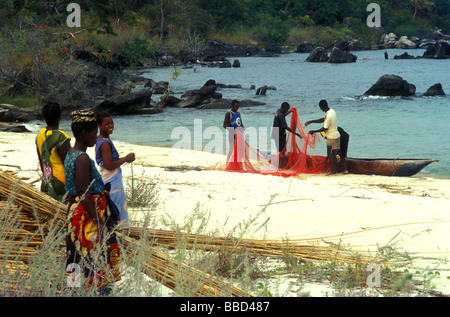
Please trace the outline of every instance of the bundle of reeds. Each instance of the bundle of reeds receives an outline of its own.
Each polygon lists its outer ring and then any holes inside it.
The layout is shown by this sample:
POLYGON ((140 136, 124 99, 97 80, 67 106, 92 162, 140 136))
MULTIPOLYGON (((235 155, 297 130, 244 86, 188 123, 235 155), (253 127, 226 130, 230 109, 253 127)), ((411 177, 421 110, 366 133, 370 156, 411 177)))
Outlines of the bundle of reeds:
POLYGON ((228 252, 243 250, 263 256, 268 256, 281 257, 286 256, 314 262, 334 262, 352 264, 372 263, 373 259, 365 254, 358 253, 349 251, 342 248, 323 245, 319 245, 320 238, 300 242, 294 241, 247 239, 244 238, 238 239, 230 237, 215 237, 207 235, 191 234, 179 232, 164 230, 145 229, 136 227, 131 227, 130 232, 130 236, 136 239, 140 239, 144 235, 152 239, 155 245, 175 248, 182 241, 185 248, 200 248, 205 251, 224 250, 228 250, 228 252))
MULTIPOLYGON (((229 297, 227 296, 240 297, 253 297, 254 295, 221 280, 210 274, 201 271, 191 266, 182 263, 178 263, 169 258, 168 256, 152 247, 146 247, 145 252, 152 255, 145 264, 145 273, 170 289, 175 289, 177 283, 181 283, 185 285, 189 285, 189 288, 195 292, 196 296, 229 297)), ((123 241, 125 247, 125 252, 132 249, 131 247, 136 240, 128 236, 116 233, 123 241)))
MULTIPOLYGON (((195 289, 197 296, 232 296, 249 297, 253 295, 217 278, 183 263, 179 263, 173 260, 165 254, 152 247, 146 247, 146 253, 148 256, 146 263, 145 273, 152 278, 171 289, 175 289, 176 283, 182 283, 190 285, 195 289)), ((27 232, 21 232, 21 236, 28 235, 33 235, 32 228, 37 229, 39 227, 41 232, 47 231, 41 229, 42 226, 63 226, 66 218, 66 206, 50 197, 38 191, 33 187, 15 178, 13 174, 6 172, 0 170, 0 199, 7 200, 9 204, 15 204, 21 207, 25 214, 18 217, 23 220, 25 225, 31 230, 27 232)), ((140 248, 138 240, 116 233, 123 242, 125 247, 125 252, 133 248, 140 248)), ((33 246, 23 245, 23 252, 21 255, 25 257, 29 255, 33 252, 33 246)), ((129 256, 133 256, 133 252, 128 252, 129 256)), ((35 243, 43 242, 38 239, 35 243)))
POLYGON ((21 207, 30 215, 38 219, 39 222, 48 223, 50 220, 54 225, 62 226, 66 220, 66 211, 67 207, 63 204, 57 201, 51 197, 37 190, 33 187, 18 179, 11 172, 1 171, 0 176, 0 198, 21 207))

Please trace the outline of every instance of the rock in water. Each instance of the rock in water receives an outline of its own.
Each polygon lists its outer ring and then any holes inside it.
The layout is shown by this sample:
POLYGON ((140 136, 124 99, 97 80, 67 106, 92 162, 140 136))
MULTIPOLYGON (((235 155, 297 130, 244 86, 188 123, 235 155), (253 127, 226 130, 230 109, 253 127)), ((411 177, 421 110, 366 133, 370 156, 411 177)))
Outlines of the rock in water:
POLYGON ((345 63, 356 62, 357 58, 357 56, 347 51, 342 50, 337 47, 334 47, 331 52, 330 55, 328 62, 331 63, 345 63))
POLYGON ((327 62, 329 58, 328 55, 327 50, 323 47, 316 47, 310 54, 307 58, 306 61, 309 62, 327 62))
POLYGON ((450 45, 448 41, 444 40, 440 40, 433 45, 428 47, 424 53, 423 56, 425 58, 437 59, 441 59, 450 58, 450 45))
POLYGON ((441 84, 439 83, 437 83, 429 88, 423 95, 424 96, 434 96, 445 95, 445 92, 444 92, 441 84))
POLYGON ((415 57, 411 55, 406 52, 402 53, 404 54, 399 55, 395 55, 394 58, 395 59, 416 59, 415 57))
POLYGON ((152 88, 143 88, 141 90, 127 94, 115 96, 109 98, 96 106, 95 109, 97 111, 107 111, 114 115, 129 115, 136 114, 137 111, 143 108, 149 108, 152 94, 152 88))
POLYGON ((374 85, 368 90, 364 94, 364 96, 370 95, 379 96, 411 96, 415 94, 416 89, 415 85, 409 83, 400 76, 389 74, 387 74, 380 77, 374 85))

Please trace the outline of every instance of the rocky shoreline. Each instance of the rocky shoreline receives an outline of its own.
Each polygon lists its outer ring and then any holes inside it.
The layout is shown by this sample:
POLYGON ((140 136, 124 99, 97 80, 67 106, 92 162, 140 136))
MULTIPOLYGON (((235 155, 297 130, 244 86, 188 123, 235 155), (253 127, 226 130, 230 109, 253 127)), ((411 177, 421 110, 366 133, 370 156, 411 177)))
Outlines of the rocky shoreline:
MULTIPOLYGON (((182 51, 176 56, 165 54, 158 57, 156 62, 148 65, 140 64, 137 71, 125 57, 116 55, 106 62, 95 53, 79 48, 74 50, 74 62, 86 68, 89 72, 87 89, 80 92, 78 98, 72 98, 70 103, 62 105, 63 113, 67 114, 74 109, 88 108, 95 110, 105 110, 117 115, 159 114, 167 107, 206 109, 228 109, 232 101, 224 98, 218 89, 229 88, 245 89, 240 86, 218 83, 213 79, 207 81, 202 87, 182 93, 180 98, 174 96, 168 82, 156 82, 139 74, 141 70, 157 67, 208 67, 235 68, 240 67, 239 57, 255 56, 260 57, 273 57, 282 54, 281 48, 275 47, 268 50, 262 50, 242 45, 225 43, 215 40, 210 40, 202 51, 197 53, 182 51), (233 63, 228 58, 234 58, 233 63)), ((421 39, 416 38, 398 37, 392 33, 383 35, 377 45, 367 46, 354 39, 338 40, 330 47, 314 46, 310 43, 301 43, 294 52, 309 53, 306 62, 351 63, 357 62, 357 57, 350 51, 361 50, 378 50, 395 48, 400 49, 426 49, 422 57, 413 57, 406 52, 400 55, 396 55, 393 59, 417 59, 421 58, 438 59, 450 58, 450 36, 437 32, 421 39)), ((33 107, 25 109, 10 105, 0 105, 0 122, 4 122, 0 127, 0 131, 27 131, 21 123, 41 119, 40 109, 33 107)), ((385 74, 363 95, 411 96, 415 95, 415 86, 406 82, 399 76, 385 74)), ((445 95, 441 83, 436 83, 422 96, 445 95)), ((251 100, 240 100, 242 108, 265 104, 264 102, 251 100)), ((249 87, 256 90, 255 95, 265 94, 267 89, 276 89, 276 87, 249 87)), ((21 90, 17 83, 10 88, 12 92, 21 90)))

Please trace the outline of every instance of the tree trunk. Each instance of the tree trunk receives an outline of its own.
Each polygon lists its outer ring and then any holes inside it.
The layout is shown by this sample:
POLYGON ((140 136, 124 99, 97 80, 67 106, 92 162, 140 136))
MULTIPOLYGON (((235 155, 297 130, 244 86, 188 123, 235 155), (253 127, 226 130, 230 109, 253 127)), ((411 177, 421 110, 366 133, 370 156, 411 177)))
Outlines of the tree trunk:
POLYGON ((163 37, 164 31, 164 8, 163 1, 165 0, 160 0, 160 5, 161 19, 160 30, 161 28, 160 33, 160 39, 164 38, 163 37))

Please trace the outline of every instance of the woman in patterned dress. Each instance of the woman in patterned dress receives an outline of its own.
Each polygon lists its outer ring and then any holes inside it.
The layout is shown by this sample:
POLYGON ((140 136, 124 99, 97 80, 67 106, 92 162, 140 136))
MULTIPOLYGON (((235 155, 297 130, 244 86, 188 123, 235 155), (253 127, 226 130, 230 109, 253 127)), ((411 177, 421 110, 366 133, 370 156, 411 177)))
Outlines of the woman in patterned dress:
POLYGON ((97 287, 101 290, 107 290, 105 294, 109 292, 104 286, 121 279, 118 264, 120 257, 120 253, 114 229, 120 220, 118 209, 111 200, 100 175, 95 166, 94 161, 86 154, 87 147, 92 147, 96 144, 98 128, 93 111, 75 111, 71 113, 72 119, 72 131, 75 138, 75 144, 69 151, 64 162, 66 179, 66 189, 69 193, 69 218, 68 233, 66 241, 67 253, 67 266, 68 270, 82 267, 87 285, 97 287))

